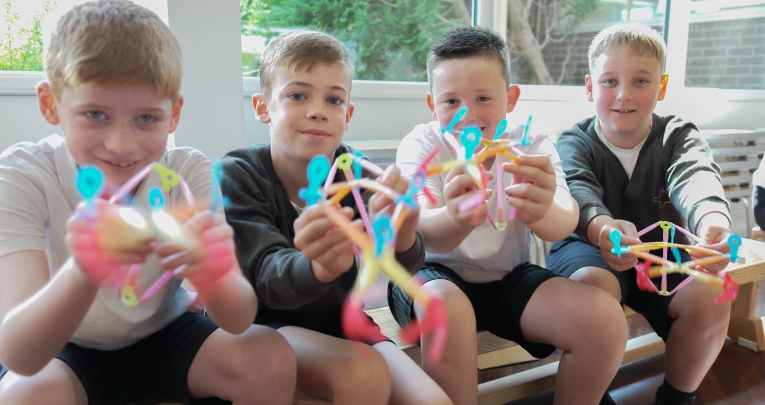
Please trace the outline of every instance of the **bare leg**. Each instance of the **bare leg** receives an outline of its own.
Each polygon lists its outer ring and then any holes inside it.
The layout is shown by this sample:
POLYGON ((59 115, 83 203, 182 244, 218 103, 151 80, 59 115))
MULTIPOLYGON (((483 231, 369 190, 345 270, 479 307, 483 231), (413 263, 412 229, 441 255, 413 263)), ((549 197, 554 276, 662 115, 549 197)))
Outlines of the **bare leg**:
POLYGON ((554 405, 566 404, 597 405, 617 371, 622 360, 628 336, 627 325, 621 306, 610 295, 602 290, 563 278, 556 278, 543 282, 532 296, 521 317, 521 327, 527 340, 549 344, 564 350, 557 373, 554 405))
POLYGON ((335 405, 354 405, 358 404, 383 405, 388 403, 391 389, 390 377, 385 361, 379 352, 365 344, 337 338, 299 327, 288 326, 280 328, 279 332, 285 337, 294 350, 297 360, 297 389, 303 394, 328 400, 335 405))
POLYGON ((666 370, 665 375, 668 383, 682 392, 692 392, 697 389, 720 352, 725 341, 730 317, 730 304, 716 305, 712 300, 721 293, 719 288, 698 280, 694 280, 677 292, 669 306, 669 316, 676 319, 671 326, 668 336, 666 348, 666 370))
POLYGON ((421 404, 426 405, 452 405, 451 401, 447 395, 418 365, 393 343, 389 342, 381 342, 372 347, 381 353, 387 364, 391 378, 391 395, 389 405, 421 404))
POLYGON ((54 359, 38 373, 33 376, 26 377, 9 372, 0 380, 0 404, 7 405, 55 404, 60 405, 87 405, 88 401, 86 393, 80 381, 72 369, 60 360, 54 359))
POLYGON ((240 335, 233 335, 219 329, 212 333, 200 348, 190 368, 188 376, 188 386, 193 397, 201 398, 214 396, 223 399, 230 400, 235 404, 291 404, 295 387, 296 366, 295 355, 284 337, 269 327, 254 325, 240 335))
POLYGON ((618 279, 609 271, 605 269, 597 267, 584 267, 574 272, 569 278, 572 280, 599 288, 609 293, 619 302, 621 302, 621 290, 618 279))
MULTIPOLYGON (((472 305, 466 295, 453 283, 447 280, 433 280, 424 284, 423 288, 443 299, 450 323, 443 355, 439 363, 432 363, 427 356, 423 356, 423 368, 427 373, 448 395, 453 402, 458 405, 477 405, 477 347, 476 320, 472 305)), ((422 336, 421 345, 423 353, 427 353, 431 343, 429 336, 422 336)), ((422 318, 425 314, 424 308, 415 303, 415 313, 418 318, 422 318)))

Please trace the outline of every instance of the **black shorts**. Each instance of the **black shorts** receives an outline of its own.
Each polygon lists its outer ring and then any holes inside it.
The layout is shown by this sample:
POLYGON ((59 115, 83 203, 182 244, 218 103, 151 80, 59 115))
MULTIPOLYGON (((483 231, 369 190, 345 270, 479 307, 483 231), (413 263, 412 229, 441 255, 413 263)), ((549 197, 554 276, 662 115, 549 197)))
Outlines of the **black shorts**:
MULTIPOLYGON (((294 326, 299 327, 342 339, 348 339, 343 332, 341 323, 342 315, 342 310, 333 310, 318 312, 300 312, 296 311, 282 312, 273 312, 261 309, 254 323, 270 327, 277 330, 285 326, 294 326)), ((384 341, 393 342, 389 339, 381 334, 381 338, 362 342, 371 346, 384 341)), ((379 332, 379 327, 370 316, 366 316, 379 332)))
MULTIPOLYGON (((518 266, 501 280, 487 283, 468 283, 452 270, 440 264, 426 262, 416 276, 424 282, 440 279, 447 280, 455 284, 468 298, 473 306, 478 330, 486 330, 499 337, 517 343, 537 359, 547 357, 555 351, 555 347, 542 343, 530 342, 526 340, 521 329, 520 320, 526 306, 537 288, 546 281, 557 276, 544 268, 528 263, 518 266)), ((389 284, 388 302, 392 313, 399 325, 406 326, 416 318, 413 303, 409 296, 393 284, 389 284)), ((459 320, 450 320, 451 323, 459 320)))
MULTIPOLYGON (((161 330, 134 344, 122 349, 110 351, 87 349, 69 342, 56 357, 68 365, 75 373, 85 389, 89 405, 108 405, 169 403, 192 404, 188 387, 188 371, 199 349, 212 332, 218 328, 209 318, 198 314, 186 313, 161 330)), ((0 379, 7 370, 3 369, 0 373, 0 379)))
MULTIPOLYGON (((568 278, 576 271, 581 268, 590 266, 603 268, 611 272, 617 279, 620 285, 622 299, 621 303, 628 306, 638 313, 644 316, 657 334, 666 341, 671 326, 674 321, 668 314, 669 307, 674 295, 664 296, 655 292, 643 291, 637 287, 637 273, 634 268, 624 271, 615 271, 608 266, 603 258, 599 248, 578 238, 570 237, 553 244, 546 258, 547 267, 555 273, 568 278)), ((688 277, 684 274, 674 273, 667 275, 667 290, 671 291, 688 277)), ((690 256, 684 251, 680 251, 682 262, 691 260, 690 256)), ((660 279, 656 278, 654 282, 658 287, 660 279)))

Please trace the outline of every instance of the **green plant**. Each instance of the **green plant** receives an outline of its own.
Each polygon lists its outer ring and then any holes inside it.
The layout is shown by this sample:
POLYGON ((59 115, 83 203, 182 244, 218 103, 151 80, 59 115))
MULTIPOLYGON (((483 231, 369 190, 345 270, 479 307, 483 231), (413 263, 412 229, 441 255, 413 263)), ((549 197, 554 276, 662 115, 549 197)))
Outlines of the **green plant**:
MULTIPOLYGON (((347 46, 354 61, 356 79, 377 80, 426 81, 425 63, 429 46, 447 30, 457 25, 469 23, 469 15, 464 14, 466 9, 464 0, 315 0, 307 2, 303 0, 240 0, 240 8, 243 34, 260 36, 269 40, 285 30, 305 28, 322 30, 336 37, 347 46)), ((254 61, 257 56, 243 57, 243 71, 257 77, 258 71, 254 61)))
POLYGON ((42 60, 43 46, 41 22, 55 4, 51 2, 45 3, 42 8, 33 15, 30 25, 17 28, 21 16, 14 6, 14 0, 5 0, 0 4, 0 8, 5 15, 5 33, 0 39, 0 70, 29 71, 40 71, 44 69, 42 60))

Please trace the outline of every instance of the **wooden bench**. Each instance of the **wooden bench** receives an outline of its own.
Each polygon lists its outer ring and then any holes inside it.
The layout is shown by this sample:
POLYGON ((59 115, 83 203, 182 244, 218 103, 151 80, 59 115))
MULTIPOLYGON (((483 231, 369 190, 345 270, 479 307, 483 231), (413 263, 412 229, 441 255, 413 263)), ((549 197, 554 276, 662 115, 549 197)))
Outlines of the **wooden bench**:
MULTIPOLYGON (((743 239, 741 251, 742 262, 729 265, 731 277, 740 284, 738 299, 732 304, 729 336, 738 343, 754 350, 765 350, 765 339, 762 318, 753 315, 757 281, 765 279, 765 243, 747 239, 743 239)), ((554 387, 559 361, 479 384, 478 391, 480 405, 499 405, 547 390, 554 387)), ((478 332, 478 368, 483 369, 535 360, 517 344, 497 337, 488 332, 478 332)), ((382 331, 416 362, 421 365, 421 357, 420 348, 413 344, 405 344, 400 339, 400 328, 387 307, 366 310, 368 314, 380 325, 382 331)), ((655 333, 651 333, 628 340, 622 365, 664 352, 665 344, 655 333)), ((625 316, 635 313, 626 307, 625 316)))

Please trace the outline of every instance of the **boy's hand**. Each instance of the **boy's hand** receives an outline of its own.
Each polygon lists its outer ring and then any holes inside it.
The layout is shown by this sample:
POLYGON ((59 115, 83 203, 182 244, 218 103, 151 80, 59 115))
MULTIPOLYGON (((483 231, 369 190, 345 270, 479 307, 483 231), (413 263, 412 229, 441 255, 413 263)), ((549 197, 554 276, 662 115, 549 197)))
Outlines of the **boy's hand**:
POLYGON ((514 184, 504 189, 509 204, 517 209, 516 218, 522 223, 529 226, 544 218, 553 203, 557 185, 552 164, 547 156, 539 156, 528 155, 519 157, 519 163, 510 162, 503 164, 503 171, 513 174, 514 178, 514 184))
MULTIPOLYGON (((295 232, 294 244, 311 262, 311 266, 315 276, 321 283, 330 283, 342 274, 350 270, 355 260, 351 249, 353 243, 324 213, 323 209, 336 209, 331 202, 324 201, 310 207, 303 212, 293 224, 295 232)), ((354 211, 349 207, 344 207, 339 211, 350 221, 354 216, 354 211)), ((364 225, 358 220, 351 224, 362 230, 364 225)))
MULTIPOLYGON (((727 218, 723 215, 718 213, 710 213, 701 218, 697 226, 698 236, 705 241, 699 246, 725 254, 730 252, 730 247, 726 241, 731 232, 727 218)), ((727 259, 714 264, 706 265, 703 268, 709 272, 716 273, 724 269, 730 261, 727 259)), ((698 259, 711 256, 700 252, 692 252, 690 252, 692 259, 698 259)))
POLYGON ((611 220, 601 227, 599 238, 599 245, 602 255, 608 266, 617 271, 625 271, 637 265, 638 261, 636 256, 629 252, 621 254, 621 258, 610 251, 615 246, 610 238, 611 230, 615 228, 620 230, 622 234, 620 246, 628 246, 642 243, 637 235, 636 227, 631 222, 622 220, 611 220))
MULTIPOLYGON (((464 227, 470 228, 474 228, 482 224, 486 219, 485 214, 488 210, 488 206, 485 201, 470 209, 465 211, 459 211, 459 206, 463 201, 474 198, 482 193, 476 189, 474 180, 469 174, 465 173, 461 165, 450 170, 445 179, 444 196, 446 206, 448 211, 456 223, 464 227)), ((493 178, 493 173, 485 172, 488 182, 493 178)), ((491 197, 491 190, 486 190, 485 200, 491 197)))
POLYGON ((121 210, 130 209, 99 199, 80 202, 67 222, 66 244, 77 267, 97 286, 101 286, 105 280, 112 276, 116 267, 128 264, 143 263, 154 250, 154 239, 148 227, 138 228, 126 222, 120 214, 121 210))
MULTIPOLYGON (((401 227, 397 232, 395 252, 407 252, 414 244, 416 239, 415 234, 419 221, 420 210, 419 207, 415 210, 409 209, 407 214, 402 223, 401 227)), ((401 176, 401 170, 393 164, 384 170, 384 174, 376 181, 402 195, 406 194, 410 184, 410 179, 401 176)), ((371 198, 369 202, 370 210, 374 214, 381 212, 385 212, 392 216, 395 209, 395 202, 385 195, 381 193, 376 193, 371 198)))
POLYGON ((162 260, 162 268, 167 271, 175 271, 177 277, 181 279, 188 279, 203 298, 214 289, 215 282, 238 265, 232 229, 226 222, 223 216, 205 209, 195 214, 182 225, 184 239, 178 238, 161 244, 157 249, 157 254, 162 260), (189 239, 196 242, 190 244, 189 239))

